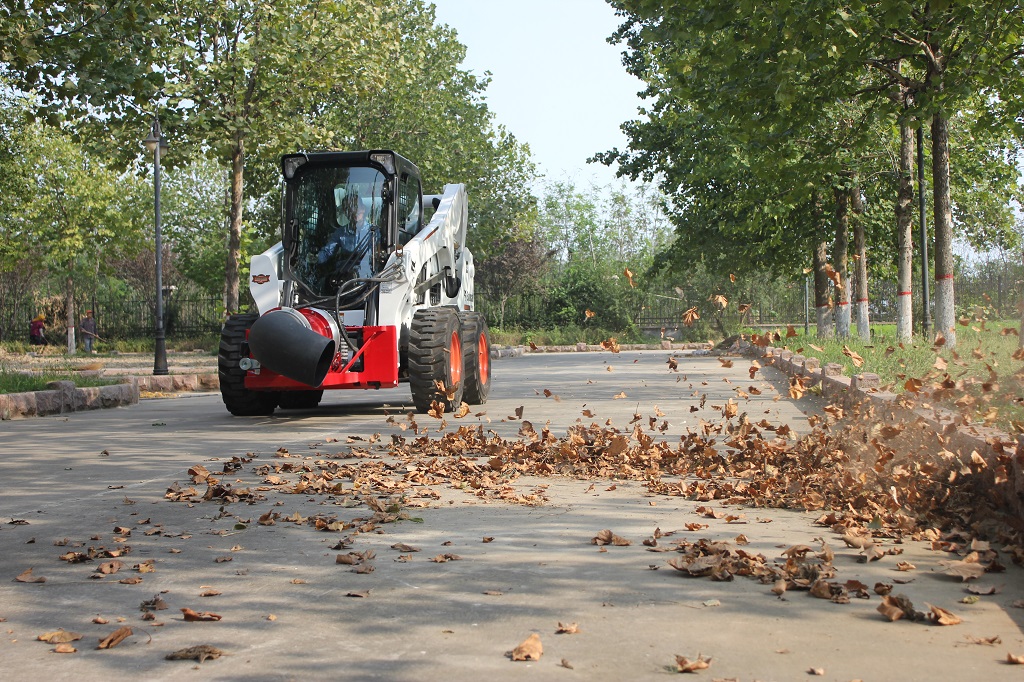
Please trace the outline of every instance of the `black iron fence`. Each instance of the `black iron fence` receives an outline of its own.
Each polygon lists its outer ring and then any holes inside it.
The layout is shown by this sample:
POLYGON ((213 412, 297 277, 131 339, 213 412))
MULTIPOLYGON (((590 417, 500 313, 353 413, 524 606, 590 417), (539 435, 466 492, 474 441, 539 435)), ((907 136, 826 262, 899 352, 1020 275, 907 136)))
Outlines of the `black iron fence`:
MULTIPOLYGON (((107 341, 147 338, 155 333, 155 301, 151 299, 108 297, 104 298, 75 300, 76 317, 79 322, 87 310, 93 310, 98 336, 107 341)), ((164 301, 165 333, 168 338, 188 338, 219 332, 224 318, 222 301, 218 298, 178 298, 172 294, 164 301)), ((16 340, 27 341, 29 320, 36 314, 46 314, 48 335, 52 339, 61 339, 64 333, 65 305, 62 297, 52 296, 38 300, 26 299, 13 306, 22 313, 17 316, 3 316, 0 320, 0 340, 16 340)))

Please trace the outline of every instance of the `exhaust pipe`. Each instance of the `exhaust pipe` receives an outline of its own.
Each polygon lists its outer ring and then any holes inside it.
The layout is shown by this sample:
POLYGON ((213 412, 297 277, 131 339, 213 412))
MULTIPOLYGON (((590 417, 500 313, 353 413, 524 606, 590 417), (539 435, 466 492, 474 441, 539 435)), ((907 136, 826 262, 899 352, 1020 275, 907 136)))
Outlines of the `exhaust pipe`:
MULTIPOLYGON (((336 352, 337 344, 334 338, 329 338, 313 330, 309 320, 300 312, 292 308, 282 308, 264 314, 255 321, 249 331, 248 344, 253 357, 268 369, 292 380, 317 388, 324 380, 329 371, 336 352)), ((320 317, 325 317, 317 311, 310 311, 320 317)))

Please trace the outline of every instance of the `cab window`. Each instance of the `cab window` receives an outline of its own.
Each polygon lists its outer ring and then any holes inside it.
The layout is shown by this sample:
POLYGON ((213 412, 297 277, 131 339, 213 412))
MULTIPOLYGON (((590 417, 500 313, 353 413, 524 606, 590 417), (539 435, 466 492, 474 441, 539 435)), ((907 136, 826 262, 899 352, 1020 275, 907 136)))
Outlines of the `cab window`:
POLYGON ((397 218, 400 244, 406 244, 419 230, 422 223, 421 190, 419 178, 403 172, 400 177, 397 212, 397 218))

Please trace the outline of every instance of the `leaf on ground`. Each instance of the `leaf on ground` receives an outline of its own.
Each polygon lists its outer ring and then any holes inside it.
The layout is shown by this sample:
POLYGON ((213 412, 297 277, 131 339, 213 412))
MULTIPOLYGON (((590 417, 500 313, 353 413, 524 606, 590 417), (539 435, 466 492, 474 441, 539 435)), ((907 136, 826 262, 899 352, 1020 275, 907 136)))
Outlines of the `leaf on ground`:
POLYGON ((628 546, 632 544, 631 541, 615 534, 610 529, 603 529, 591 540, 591 544, 602 546, 606 545, 623 546, 628 546))
POLYGON ((534 633, 516 647, 511 653, 511 659, 514 661, 536 661, 540 659, 543 653, 543 646, 540 638, 538 634, 534 633))
POLYGON ((960 578, 962 582, 979 578, 985 574, 985 568, 981 563, 961 561, 940 561, 939 563, 943 568, 943 573, 946 575, 960 578))
POLYGON ((928 617, 931 622, 938 625, 956 625, 962 622, 960 618, 951 612, 943 608, 927 604, 931 612, 928 617))
POLYGON ((53 650, 56 653, 66 654, 69 653, 76 653, 77 649, 69 643, 58 643, 53 650))
POLYGON ((705 658, 699 653, 696 659, 691 660, 684 656, 676 655, 676 663, 678 672, 683 673, 694 673, 700 670, 708 669, 712 661, 711 657, 705 658))
POLYGON ((180 609, 183 614, 183 620, 186 622, 213 621, 218 621, 222 620, 222 616, 208 612, 197 612, 189 608, 185 607, 180 609))
POLYGON ((25 583, 42 583, 46 582, 46 578, 41 576, 33 576, 33 568, 29 568, 22 572, 22 573, 15 577, 15 581, 25 583))
POLYGON ((966 589, 969 593, 984 596, 997 594, 1001 592, 1003 587, 1002 585, 996 586, 969 585, 966 589))
POLYGON ((578 634, 580 630, 578 623, 574 622, 570 623, 565 623, 559 622, 556 630, 556 634, 578 634))
POLYGON ((210 645, 197 645, 191 647, 183 648, 165 656, 165 660, 196 660, 201 664, 208 659, 216 659, 225 654, 225 652, 210 645))
POLYGON ((133 632, 131 628, 127 626, 122 626, 100 641, 97 648, 100 649, 110 649, 115 647, 125 640, 128 637, 133 635, 133 632))
POLYGON ((1009 653, 1007 655, 1006 662, 1009 664, 1024 664, 1024 655, 1016 655, 1009 653))
POLYGON ((37 636, 37 641, 43 641, 54 644, 66 643, 79 640, 83 638, 82 634, 70 631, 60 630, 45 633, 37 636))

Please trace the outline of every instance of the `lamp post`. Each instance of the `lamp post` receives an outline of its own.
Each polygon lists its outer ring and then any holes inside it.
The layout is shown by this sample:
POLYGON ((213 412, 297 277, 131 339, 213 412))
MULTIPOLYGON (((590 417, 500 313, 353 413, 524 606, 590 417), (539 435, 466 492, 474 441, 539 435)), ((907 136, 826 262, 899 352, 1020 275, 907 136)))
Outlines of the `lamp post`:
POLYGON ((146 148, 154 154, 154 196, 156 267, 156 307, 154 375, 168 375, 163 308, 161 216, 160 211, 160 153, 169 147, 162 135, 158 118, 154 117, 152 128, 148 137, 143 140, 146 148))

